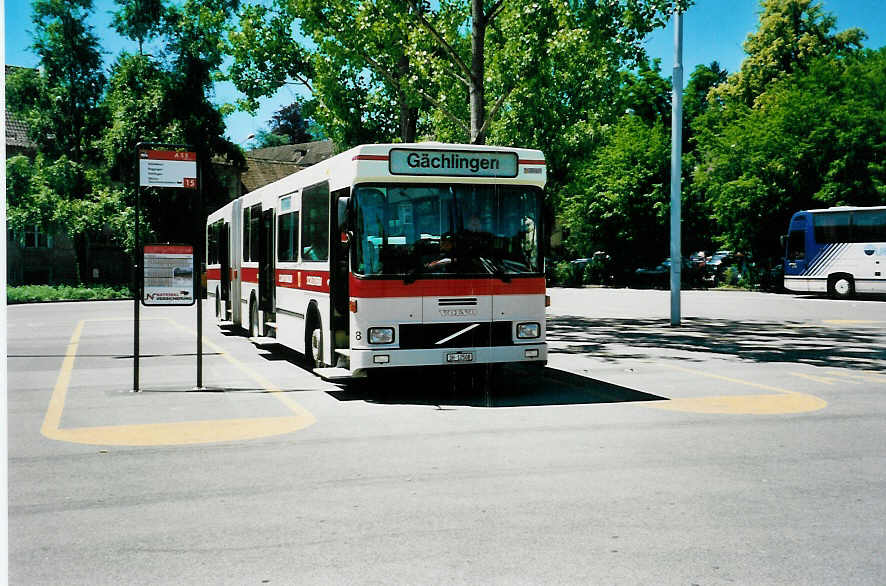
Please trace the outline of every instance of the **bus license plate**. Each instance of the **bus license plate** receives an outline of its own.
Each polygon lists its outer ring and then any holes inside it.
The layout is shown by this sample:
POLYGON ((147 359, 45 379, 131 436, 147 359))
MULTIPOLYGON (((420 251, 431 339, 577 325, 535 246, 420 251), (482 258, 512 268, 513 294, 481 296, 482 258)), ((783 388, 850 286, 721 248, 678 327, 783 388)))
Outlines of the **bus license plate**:
POLYGON ((467 352, 457 352, 453 353, 447 353, 447 362, 472 362, 474 358, 473 353, 467 352))

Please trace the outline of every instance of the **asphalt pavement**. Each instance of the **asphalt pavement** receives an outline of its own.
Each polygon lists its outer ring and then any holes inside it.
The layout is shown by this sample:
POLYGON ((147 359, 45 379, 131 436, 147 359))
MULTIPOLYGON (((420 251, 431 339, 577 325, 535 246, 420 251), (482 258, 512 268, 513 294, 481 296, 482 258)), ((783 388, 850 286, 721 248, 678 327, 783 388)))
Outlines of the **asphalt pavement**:
POLYGON ((8 311, 9 561, 11 584, 727 584, 880 584, 885 573, 886 503, 886 302, 880 299, 839 301, 807 296, 715 291, 683 292, 681 326, 669 326, 669 292, 586 288, 553 290, 548 319, 549 367, 540 373, 519 369, 422 370, 358 385, 332 385, 308 373, 300 356, 280 349, 257 349, 240 332, 217 328, 206 307, 202 389, 196 389, 196 309, 142 308, 140 392, 133 393, 132 301, 11 306, 8 311))

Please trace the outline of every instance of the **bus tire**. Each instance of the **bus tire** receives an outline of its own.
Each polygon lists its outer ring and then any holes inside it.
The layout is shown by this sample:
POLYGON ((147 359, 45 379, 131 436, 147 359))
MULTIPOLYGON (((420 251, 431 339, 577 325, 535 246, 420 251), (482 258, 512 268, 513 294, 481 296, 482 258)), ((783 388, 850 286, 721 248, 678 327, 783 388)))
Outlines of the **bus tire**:
POLYGON ((253 295, 250 300, 249 321, 249 337, 259 337, 259 331, 258 306, 253 295))
POLYGON ((312 370, 323 365, 323 347, 324 343, 322 325, 315 309, 311 309, 309 313, 309 317, 305 331, 305 355, 309 370, 312 370))
POLYGON ((855 293, 854 281, 852 276, 847 274, 836 274, 829 277, 827 286, 829 296, 838 299, 848 299, 853 297, 855 293))

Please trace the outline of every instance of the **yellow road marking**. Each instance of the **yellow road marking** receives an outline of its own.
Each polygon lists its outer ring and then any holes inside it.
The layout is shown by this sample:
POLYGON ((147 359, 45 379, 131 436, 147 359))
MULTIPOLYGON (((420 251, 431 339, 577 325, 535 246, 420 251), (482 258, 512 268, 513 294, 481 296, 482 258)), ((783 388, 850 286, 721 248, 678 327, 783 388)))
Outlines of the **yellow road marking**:
POLYGON ((822 377, 818 377, 802 373, 794 372, 788 372, 793 376, 799 377, 829 385, 833 385, 835 382, 834 380, 822 377))
MULTIPOLYGON (((851 372, 844 372, 831 367, 826 373, 830 376, 836 376, 849 379, 872 380, 879 381, 886 380, 886 375, 870 371, 860 371, 860 373, 851 372)), ((855 384, 858 384, 857 381, 851 381, 855 384)))
POLYGON ((713 374, 672 365, 664 364, 666 368, 764 390, 772 391, 778 394, 760 395, 714 396, 691 398, 681 398, 645 404, 647 406, 666 410, 718 414, 749 414, 760 415, 798 413, 819 410, 827 406, 827 402, 815 396, 792 391, 769 385, 713 374))
MULTIPOLYGON (((221 348, 204 337, 203 342, 259 383, 292 411, 294 416, 180 422, 63 429, 59 427, 73 370, 80 339, 85 321, 120 321, 114 318, 82 320, 76 325, 66 351, 64 360, 40 431, 45 437, 56 440, 95 445, 125 445, 130 446, 194 444, 246 440, 291 433, 307 427, 316 422, 315 416, 283 393, 266 379, 231 356, 221 348)), ((154 318, 168 320, 181 329, 190 330, 168 318, 154 318)))

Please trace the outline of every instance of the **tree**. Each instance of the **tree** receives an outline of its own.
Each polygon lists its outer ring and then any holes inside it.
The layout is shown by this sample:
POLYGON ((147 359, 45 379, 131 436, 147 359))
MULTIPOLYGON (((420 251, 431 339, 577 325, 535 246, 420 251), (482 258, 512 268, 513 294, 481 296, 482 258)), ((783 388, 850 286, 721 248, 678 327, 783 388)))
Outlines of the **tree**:
POLYGON ((805 72, 809 64, 821 57, 846 55, 859 48, 866 36, 861 29, 853 28, 837 33, 833 33, 836 23, 836 17, 824 11, 821 2, 810 0, 761 0, 762 10, 757 30, 749 35, 743 46, 748 56, 743 61, 739 72, 730 76, 726 83, 719 85, 713 92, 719 99, 733 99, 749 105, 773 82, 796 71, 805 72))
POLYGON ((112 25, 118 33, 137 42, 139 55, 143 53, 143 45, 145 41, 150 39, 157 35, 162 24, 162 20, 166 10, 164 0, 114 0, 121 7, 114 14, 112 25))
POLYGON ((302 116, 301 110, 302 106, 300 102, 296 101, 289 105, 282 108, 273 115, 270 122, 270 130, 272 134, 288 139, 288 144, 296 144, 310 142, 312 137, 308 130, 308 123, 302 116))
POLYGON ((229 34, 233 63, 228 74, 237 88, 247 96, 240 107, 253 110, 259 97, 271 95, 286 83, 301 84, 313 97, 305 104, 304 114, 316 119, 338 145, 398 139, 411 143, 416 139, 419 97, 411 88, 414 73, 407 51, 410 45, 410 24, 406 18, 409 9, 401 2, 293 0, 274 0, 268 5, 247 5, 240 11, 239 26, 229 34), (292 35, 295 28, 301 31, 301 36, 292 35))
POLYGON ((636 115, 627 114, 605 132, 603 144, 577 169, 574 180, 563 189, 569 195, 564 198, 563 225, 568 231, 567 247, 578 255, 588 256, 596 250, 605 249, 619 265, 630 266, 659 260, 667 249, 668 235, 670 138, 668 129, 659 121, 649 124, 636 115))
POLYGON ((22 72, 8 81, 15 87, 10 94, 9 107, 26 121, 39 150, 51 157, 66 156, 78 163, 84 162, 95 154, 91 145, 102 124, 102 111, 98 108, 105 79, 101 69, 101 58, 98 40, 86 22, 92 7, 92 0, 34 0, 32 18, 35 27, 33 48, 40 58, 41 68, 38 74, 22 72))
POLYGON ((783 77, 757 98, 754 107, 735 105, 723 111, 711 110, 700 118, 698 141, 700 155, 693 182, 711 201, 713 214, 719 226, 719 241, 727 247, 751 252, 758 258, 778 257, 780 246, 776 235, 783 233, 791 214, 800 209, 841 205, 883 205, 886 201, 886 73, 886 52, 886 48, 877 51, 862 51, 839 58, 822 57, 808 64, 805 69, 783 77))

